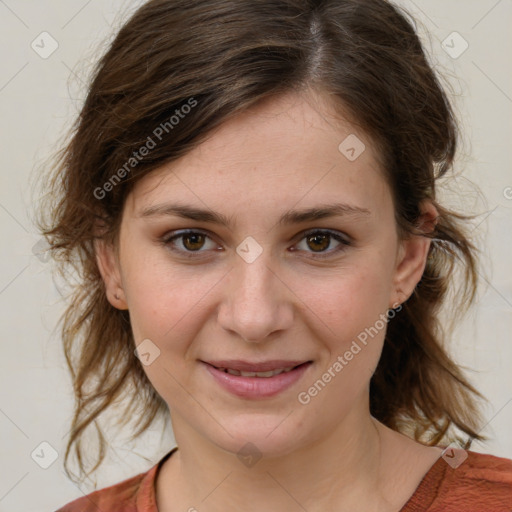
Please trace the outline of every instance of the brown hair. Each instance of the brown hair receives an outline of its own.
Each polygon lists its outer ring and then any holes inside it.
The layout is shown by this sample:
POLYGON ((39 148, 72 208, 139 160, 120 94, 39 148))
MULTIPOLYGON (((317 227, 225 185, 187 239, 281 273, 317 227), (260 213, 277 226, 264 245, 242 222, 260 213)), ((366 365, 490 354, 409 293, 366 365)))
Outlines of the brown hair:
POLYGON ((104 285, 96 263, 93 244, 99 223, 104 228, 101 236, 115 244, 125 199, 136 181, 154 169, 191 151, 215 128, 235 114, 267 98, 295 90, 316 89, 330 96, 349 120, 362 128, 378 149, 394 200, 397 228, 402 238, 417 232, 420 202, 431 199, 440 212, 424 275, 400 313, 389 323, 381 358, 370 385, 370 413, 390 428, 407 433, 425 444, 436 445, 449 436, 453 426, 469 436, 466 449, 473 439, 486 439, 478 433, 480 416, 475 397, 484 398, 473 388, 445 349, 439 314, 458 267, 464 279, 449 310, 454 314, 466 309, 474 300, 477 282, 476 250, 464 233, 462 222, 469 218, 442 207, 436 200, 435 184, 453 165, 459 133, 452 107, 425 54, 420 41, 405 12, 383 0, 152 0, 141 6, 123 26, 94 70, 85 103, 64 147, 58 152, 48 181, 39 224, 62 274, 67 267, 77 272, 72 298, 61 320, 64 351, 73 381, 76 404, 65 457, 65 470, 73 446, 82 475, 85 471, 81 438, 89 425, 98 427, 101 448, 93 472, 105 457, 104 439, 97 423, 100 413, 122 402, 126 407, 121 416, 125 425, 138 405, 135 439, 159 417, 170 414, 166 403, 153 388, 135 354, 128 312, 115 309, 107 300, 104 285), (151 139, 155 144, 145 156, 137 151, 151 139))

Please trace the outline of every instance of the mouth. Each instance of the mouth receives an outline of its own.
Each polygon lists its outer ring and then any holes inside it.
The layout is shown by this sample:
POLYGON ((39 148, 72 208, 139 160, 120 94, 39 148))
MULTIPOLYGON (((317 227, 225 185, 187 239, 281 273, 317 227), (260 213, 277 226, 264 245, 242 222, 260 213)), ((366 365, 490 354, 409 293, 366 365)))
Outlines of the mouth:
POLYGON ((305 364, 311 363, 313 361, 300 361, 274 360, 255 363, 240 360, 204 361, 204 362, 220 371, 237 376, 249 377, 268 378, 283 373, 287 373, 305 364))
POLYGON ((284 391, 298 382, 313 363, 310 359, 309 361, 270 361, 259 363, 250 363, 243 361, 221 361, 209 362, 201 361, 209 373, 220 386, 233 394, 246 399, 260 399, 272 397, 284 391))

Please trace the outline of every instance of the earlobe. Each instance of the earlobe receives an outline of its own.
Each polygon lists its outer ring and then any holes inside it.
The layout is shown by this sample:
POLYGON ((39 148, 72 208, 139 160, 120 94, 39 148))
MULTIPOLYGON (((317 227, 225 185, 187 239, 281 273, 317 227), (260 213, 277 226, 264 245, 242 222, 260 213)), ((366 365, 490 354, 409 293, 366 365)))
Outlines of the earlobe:
POLYGON ((104 282, 107 299, 115 308, 122 310, 128 309, 122 284, 121 276, 118 259, 115 252, 115 248, 110 244, 101 239, 94 240, 94 246, 98 268, 104 282))

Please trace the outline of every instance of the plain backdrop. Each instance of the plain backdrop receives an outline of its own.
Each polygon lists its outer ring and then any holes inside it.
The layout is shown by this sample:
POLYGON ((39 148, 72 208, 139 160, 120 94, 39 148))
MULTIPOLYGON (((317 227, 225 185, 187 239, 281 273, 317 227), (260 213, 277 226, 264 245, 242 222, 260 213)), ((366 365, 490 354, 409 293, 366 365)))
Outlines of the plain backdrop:
MULTIPOLYGON (((40 238, 31 221, 32 179, 74 119, 84 97, 83 81, 105 43, 111 40, 116 28, 140 2, 113 0, 0 0, 0 36, 2 44, 2 64, 0 71, 1 144, 0 193, 1 264, 0 269, 0 309, 2 333, 0 371, 0 512, 49 512, 94 489, 91 482, 78 487, 64 476, 62 462, 72 409, 71 382, 64 361, 56 323, 64 307, 51 275, 51 263, 34 253, 40 238)), ((472 450, 512 458, 512 380, 510 366, 512 359, 512 275, 511 268, 512 198, 511 141, 512 125, 512 67, 509 53, 512 46, 512 2, 508 0, 404 0, 400 1, 418 20, 418 29, 435 68, 446 78, 464 136, 455 176, 446 186, 445 198, 451 205, 478 214, 473 231, 475 240, 480 240, 484 254, 480 277, 482 286, 476 306, 455 332, 449 349, 477 388, 490 400, 485 412, 487 423, 482 432, 491 438, 488 443, 473 443, 472 450), (481 188, 483 196, 479 198, 471 183, 481 188)), ((172 431, 163 432, 158 424, 133 444, 120 434, 108 438, 112 448, 107 459, 96 476, 96 487, 102 488, 149 469, 175 445, 172 431)))

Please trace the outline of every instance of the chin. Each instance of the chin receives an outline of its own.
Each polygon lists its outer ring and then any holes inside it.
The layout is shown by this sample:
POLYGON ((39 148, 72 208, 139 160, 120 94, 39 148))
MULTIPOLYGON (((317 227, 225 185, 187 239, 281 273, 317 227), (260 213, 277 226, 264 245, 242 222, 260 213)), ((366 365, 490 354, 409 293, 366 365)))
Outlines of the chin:
POLYGON ((273 415, 244 414, 233 421, 226 422, 228 434, 222 428, 218 434, 210 440, 220 448, 236 455, 240 458, 251 455, 256 458, 269 458, 286 456, 300 447, 303 441, 297 434, 300 427, 285 419, 288 413, 281 413, 273 415))

